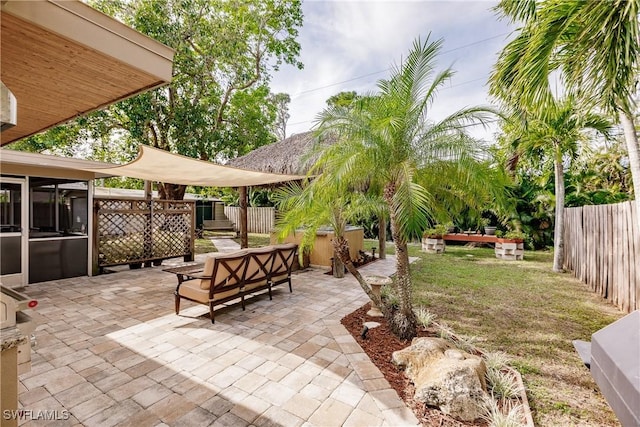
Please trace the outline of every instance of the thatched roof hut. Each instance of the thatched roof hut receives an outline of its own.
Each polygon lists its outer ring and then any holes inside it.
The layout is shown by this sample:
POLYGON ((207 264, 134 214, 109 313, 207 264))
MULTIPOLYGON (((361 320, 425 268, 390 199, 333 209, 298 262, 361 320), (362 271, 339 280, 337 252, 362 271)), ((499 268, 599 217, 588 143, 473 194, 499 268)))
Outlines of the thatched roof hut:
POLYGON ((263 146, 243 156, 230 160, 227 165, 239 168, 263 172, 296 175, 305 175, 318 157, 313 155, 313 149, 319 144, 331 144, 335 143, 337 139, 333 136, 329 136, 318 139, 312 131, 309 131, 291 136, 275 143, 263 146))

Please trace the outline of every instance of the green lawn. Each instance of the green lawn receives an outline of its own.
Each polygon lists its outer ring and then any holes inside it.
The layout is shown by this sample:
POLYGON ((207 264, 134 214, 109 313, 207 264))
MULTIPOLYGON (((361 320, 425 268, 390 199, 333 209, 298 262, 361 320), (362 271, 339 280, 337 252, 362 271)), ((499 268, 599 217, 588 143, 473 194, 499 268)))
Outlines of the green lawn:
MULTIPOLYGON (((270 245, 270 235, 266 234, 262 234, 248 233, 248 242, 250 248, 267 246, 270 245)), ((233 240, 240 244, 240 238, 234 238, 233 240)))
MULTIPOLYGON (((216 233, 205 231, 204 238, 195 240, 195 253, 200 254, 212 252, 217 252, 218 250, 209 238, 217 236, 226 237, 230 237, 235 236, 235 233, 216 233)), ((270 244, 269 235, 263 234, 257 234, 249 233, 248 237, 249 241, 249 246, 250 248, 266 246, 270 244)), ((234 241, 240 244, 240 238, 233 238, 234 241)))
POLYGON ((196 239, 195 242, 195 253, 198 254, 208 253, 213 252, 217 252, 218 250, 217 249, 210 239, 206 238, 202 238, 204 239, 196 239))
POLYGON ((616 418, 600 394, 588 371, 582 364, 571 343, 573 339, 590 340, 591 334, 623 316, 617 309, 589 291, 586 286, 568 274, 552 273, 552 253, 527 251, 523 261, 504 261, 496 259, 492 249, 448 245, 445 254, 428 254, 421 252, 419 245, 411 245, 410 254, 421 258, 412 265, 415 306, 423 305, 438 316, 439 322, 449 324, 457 333, 477 337, 480 341, 479 346, 487 351, 504 351, 513 357, 513 365, 522 373, 536 423, 542 425, 617 425, 616 418))

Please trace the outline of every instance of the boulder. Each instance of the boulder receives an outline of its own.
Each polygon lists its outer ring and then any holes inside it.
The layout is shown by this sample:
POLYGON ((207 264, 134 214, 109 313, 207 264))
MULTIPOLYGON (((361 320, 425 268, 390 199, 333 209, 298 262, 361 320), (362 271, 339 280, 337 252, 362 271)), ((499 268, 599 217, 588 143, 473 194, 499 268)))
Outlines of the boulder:
POLYGON ((462 421, 474 421, 482 416, 482 403, 487 396, 485 376, 486 372, 486 367, 481 357, 470 354, 451 347, 447 341, 439 338, 414 338, 411 345, 404 349, 393 353, 392 359, 395 364, 405 368, 405 375, 415 384, 415 393, 414 398, 431 406, 437 406, 442 411, 462 421))

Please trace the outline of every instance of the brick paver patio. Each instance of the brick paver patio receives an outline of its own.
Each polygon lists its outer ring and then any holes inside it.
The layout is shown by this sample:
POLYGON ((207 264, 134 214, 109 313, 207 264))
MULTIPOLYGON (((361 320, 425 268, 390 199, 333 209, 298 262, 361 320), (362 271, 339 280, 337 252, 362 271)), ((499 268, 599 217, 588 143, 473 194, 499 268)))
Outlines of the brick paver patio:
MULTIPOLYGON (((418 425, 417 420, 340 322, 341 318, 367 302, 367 297, 353 278, 335 279, 319 270, 308 270, 294 275, 292 293, 284 286, 278 286, 271 302, 266 294, 252 298, 243 312, 239 305, 216 310, 216 324, 211 324, 206 306, 183 302, 180 317, 172 311, 176 277, 155 267, 96 276, 40 283, 27 286, 24 291, 40 303, 33 315, 39 325, 36 331, 37 344, 32 352, 32 371, 20 377, 19 405, 34 416, 40 411, 57 411, 58 418, 69 416, 68 420, 51 421, 22 419, 20 425, 155 426, 391 426, 418 425)), ((363 273, 390 275, 394 270, 393 256, 362 267, 363 273)))

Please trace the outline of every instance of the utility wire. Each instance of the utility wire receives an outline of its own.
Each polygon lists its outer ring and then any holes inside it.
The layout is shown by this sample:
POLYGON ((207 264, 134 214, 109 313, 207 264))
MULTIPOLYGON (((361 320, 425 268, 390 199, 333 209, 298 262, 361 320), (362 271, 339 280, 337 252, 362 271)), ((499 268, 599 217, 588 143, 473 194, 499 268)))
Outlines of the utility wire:
MULTIPOLYGON (((393 68, 390 67, 383 70, 378 71, 354 77, 346 80, 315 88, 299 92, 293 97, 297 98, 305 94, 340 85, 375 75, 381 74, 389 71, 393 68)), ((441 54, 445 54, 476 45, 501 37, 511 33, 506 32, 483 39, 464 45, 460 46, 441 52, 441 54)), ((486 79, 482 77, 444 87, 440 90, 445 90, 486 79)), ((287 126, 293 126, 307 123, 311 123, 315 120, 307 120, 293 123, 287 123, 287 126)), ((478 123, 465 126, 466 127, 479 125, 482 123, 478 123)))
MULTIPOLYGON (((440 90, 444 91, 445 90, 454 88, 460 86, 478 81, 486 79, 483 77, 480 78, 474 79, 448 86, 441 88, 440 90)), ((303 121, 292 123, 287 123, 287 126, 292 126, 306 123, 310 123, 314 121, 312 120, 305 120, 307 121, 303 121)))
MULTIPOLYGON (((484 122, 480 122, 470 123, 459 126, 461 128, 465 128, 479 126, 483 126, 499 122, 501 120, 499 119, 493 119, 491 120, 485 120, 484 122)), ((288 122, 287 126, 290 126, 313 122, 313 120, 305 120, 307 121, 302 121, 289 124, 288 122)))
MULTIPOLYGON (((384 73, 389 71, 393 68, 388 66, 388 68, 370 73, 358 76, 342 81, 334 83, 320 87, 310 89, 298 92, 294 97, 299 97, 302 95, 313 92, 332 87, 336 86, 375 75, 384 73)), ((440 54, 445 54, 449 53, 472 46, 473 46, 495 39, 509 34, 511 33, 503 33, 483 39, 464 45, 460 46, 444 51, 440 52, 440 54)))

